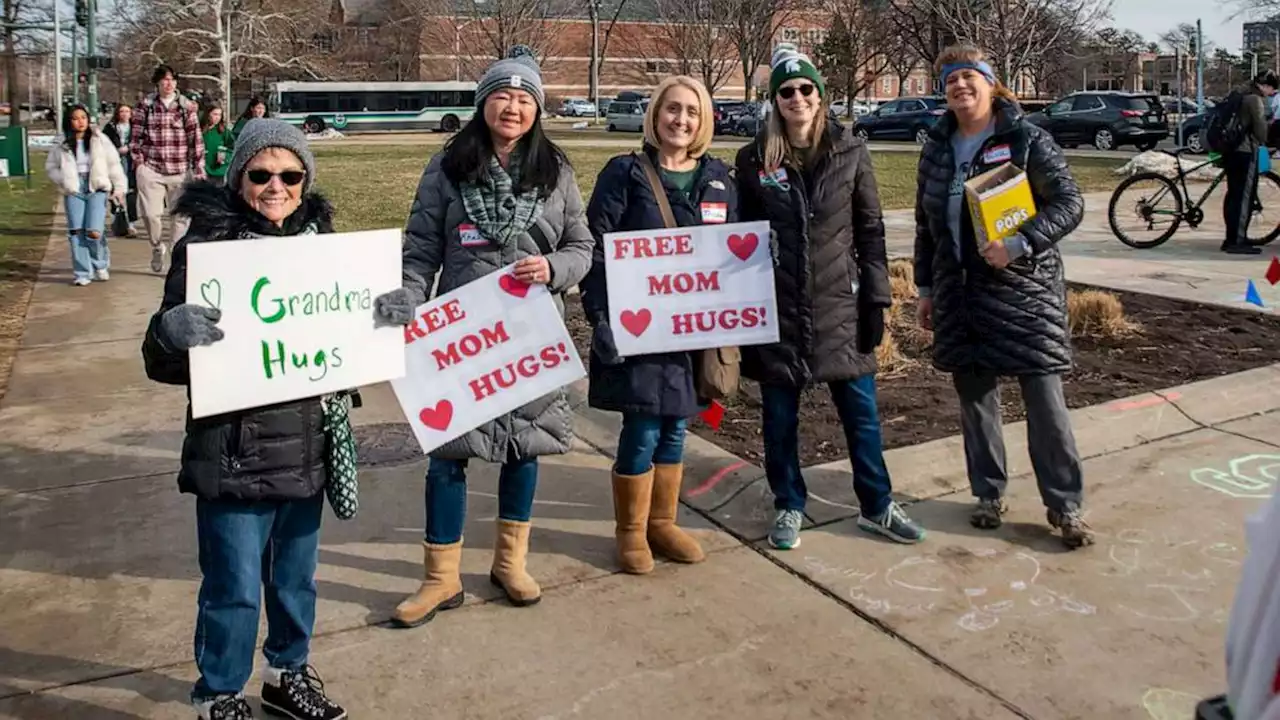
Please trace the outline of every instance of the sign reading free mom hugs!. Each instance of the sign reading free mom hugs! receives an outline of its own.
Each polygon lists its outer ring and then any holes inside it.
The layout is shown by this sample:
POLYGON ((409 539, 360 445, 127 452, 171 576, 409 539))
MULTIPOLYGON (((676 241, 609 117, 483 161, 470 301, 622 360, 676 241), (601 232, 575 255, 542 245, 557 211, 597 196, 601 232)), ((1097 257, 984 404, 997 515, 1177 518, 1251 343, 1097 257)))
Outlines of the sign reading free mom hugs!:
POLYGON ((705 225, 604 235, 610 323, 620 356, 773 343, 779 340, 768 222, 705 225))

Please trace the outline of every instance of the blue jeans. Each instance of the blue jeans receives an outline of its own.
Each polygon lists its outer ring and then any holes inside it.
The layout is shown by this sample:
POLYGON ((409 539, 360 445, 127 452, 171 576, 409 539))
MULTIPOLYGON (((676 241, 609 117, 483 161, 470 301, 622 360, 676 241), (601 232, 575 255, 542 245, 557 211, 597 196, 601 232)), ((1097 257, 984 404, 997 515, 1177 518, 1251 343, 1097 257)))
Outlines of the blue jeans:
POLYGON ((83 175, 80 179, 80 193, 65 196, 64 200, 74 275, 77 280, 90 280, 93 271, 108 269, 110 256, 106 238, 106 221, 107 193, 103 191, 89 192, 88 178, 83 175), (97 232, 97 238, 88 237, 89 231, 97 232))
MULTIPOLYGON (((467 461, 431 458, 427 473, 425 495, 426 519, 425 541, 431 544, 451 544, 461 541, 466 517, 466 475, 467 461)), ((510 457, 501 466, 499 478, 499 518, 522 522, 529 522, 538 478, 538 462, 536 458, 517 459, 510 457)))
POLYGON ((305 500, 253 502, 197 499, 197 526, 200 566, 203 577, 198 598, 198 613, 194 641, 195 659, 200 675, 191 696, 197 701, 242 691, 253 670, 253 658, 258 633, 260 596, 264 596, 268 630, 263 652, 271 667, 296 671, 306 664, 315 617, 318 539, 323 507, 323 493, 305 500))
MULTIPOLYGON (((863 515, 878 516, 886 510, 891 500, 891 482, 884 459, 874 375, 868 374, 855 379, 828 383, 832 398, 843 427, 853 469, 853 487, 863 515)), ((801 472, 798 448, 800 390, 761 384, 766 475, 775 498, 774 505, 777 510, 804 510, 807 497, 807 490, 801 472)))
POLYGON ((614 469, 619 475, 639 475, 649 471, 656 464, 679 464, 682 460, 687 422, 685 418, 635 413, 624 413, 622 427, 619 438, 614 469))

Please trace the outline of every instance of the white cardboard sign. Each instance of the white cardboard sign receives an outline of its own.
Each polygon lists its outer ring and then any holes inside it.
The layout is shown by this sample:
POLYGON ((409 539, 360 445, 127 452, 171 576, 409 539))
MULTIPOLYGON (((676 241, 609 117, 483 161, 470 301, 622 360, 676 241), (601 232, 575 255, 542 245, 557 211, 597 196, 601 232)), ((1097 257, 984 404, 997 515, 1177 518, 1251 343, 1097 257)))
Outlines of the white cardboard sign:
POLYGON ((585 376, 586 371, 552 297, 545 285, 526 285, 515 279, 510 265, 421 305, 403 334, 406 375, 391 384, 425 454, 451 440, 585 376))
POLYGON ((374 327, 373 299, 401 285, 401 230, 384 230, 198 243, 187 246, 186 302, 220 308, 223 340, 189 351, 192 413, 195 418, 315 396, 397 378, 404 374, 403 334, 400 327, 374 327))
POLYGON ((610 322, 619 356, 773 343, 779 340, 772 258, 769 246, 768 222, 717 224, 605 234, 604 239, 610 322))

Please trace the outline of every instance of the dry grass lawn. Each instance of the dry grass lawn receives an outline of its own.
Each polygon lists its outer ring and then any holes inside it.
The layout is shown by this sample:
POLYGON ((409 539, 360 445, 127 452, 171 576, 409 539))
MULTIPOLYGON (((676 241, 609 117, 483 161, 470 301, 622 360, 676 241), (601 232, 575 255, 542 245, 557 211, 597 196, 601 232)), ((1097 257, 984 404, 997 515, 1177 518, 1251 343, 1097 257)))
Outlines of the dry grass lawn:
MULTIPOLYGON (((28 190, 24 179, 0 180, 0 399, 4 395, 15 355, 23 330, 31 293, 47 245, 53 219, 57 192, 39 168, 32 179, 32 186, 28 190)), ((33 167, 42 168, 45 157, 33 155, 31 161, 33 167)))

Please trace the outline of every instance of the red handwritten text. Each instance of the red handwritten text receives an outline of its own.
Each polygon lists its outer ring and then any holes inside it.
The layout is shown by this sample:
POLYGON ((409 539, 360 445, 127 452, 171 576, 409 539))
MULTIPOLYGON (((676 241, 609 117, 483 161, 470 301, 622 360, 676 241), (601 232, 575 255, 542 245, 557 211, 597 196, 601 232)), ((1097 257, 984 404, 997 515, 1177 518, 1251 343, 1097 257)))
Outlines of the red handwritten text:
POLYGON ((680 235, 660 235, 652 237, 620 238, 614 240, 614 260, 626 259, 628 255, 632 258, 647 258, 693 254, 692 236, 688 234, 680 235))
POLYGON ((729 309, 672 314, 673 334, 678 335, 713 332, 718 330, 731 331, 740 328, 748 329, 767 325, 765 307, 753 306, 739 309, 733 308, 729 309))
POLYGON ((492 328, 481 328, 478 333, 467 335, 460 339, 450 343, 443 349, 432 349, 432 356, 437 361, 438 370, 444 370, 449 366, 459 364, 464 358, 471 358, 495 346, 510 341, 509 336, 502 321, 498 321, 492 328))
POLYGON ((564 343, 558 343, 543 348, 538 352, 526 355, 495 370, 470 381, 469 386, 477 403, 516 385, 520 379, 534 378, 543 369, 551 370, 571 360, 564 343))
POLYGON ((458 300, 452 300, 444 304, 430 309, 425 312, 418 318, 413 319, 404 327, 405 344, 412 344, 415 340, 423 338, 432 333, 437 332, 448 326, 465 318, 467 314, 460 307, 458 300))
POLYGON ((652 276, 648 276, 649 296, 660 295, 684 294, 720 291, 719 271, 704 272, 698 271, 693 273, 683 272, 652 276))

